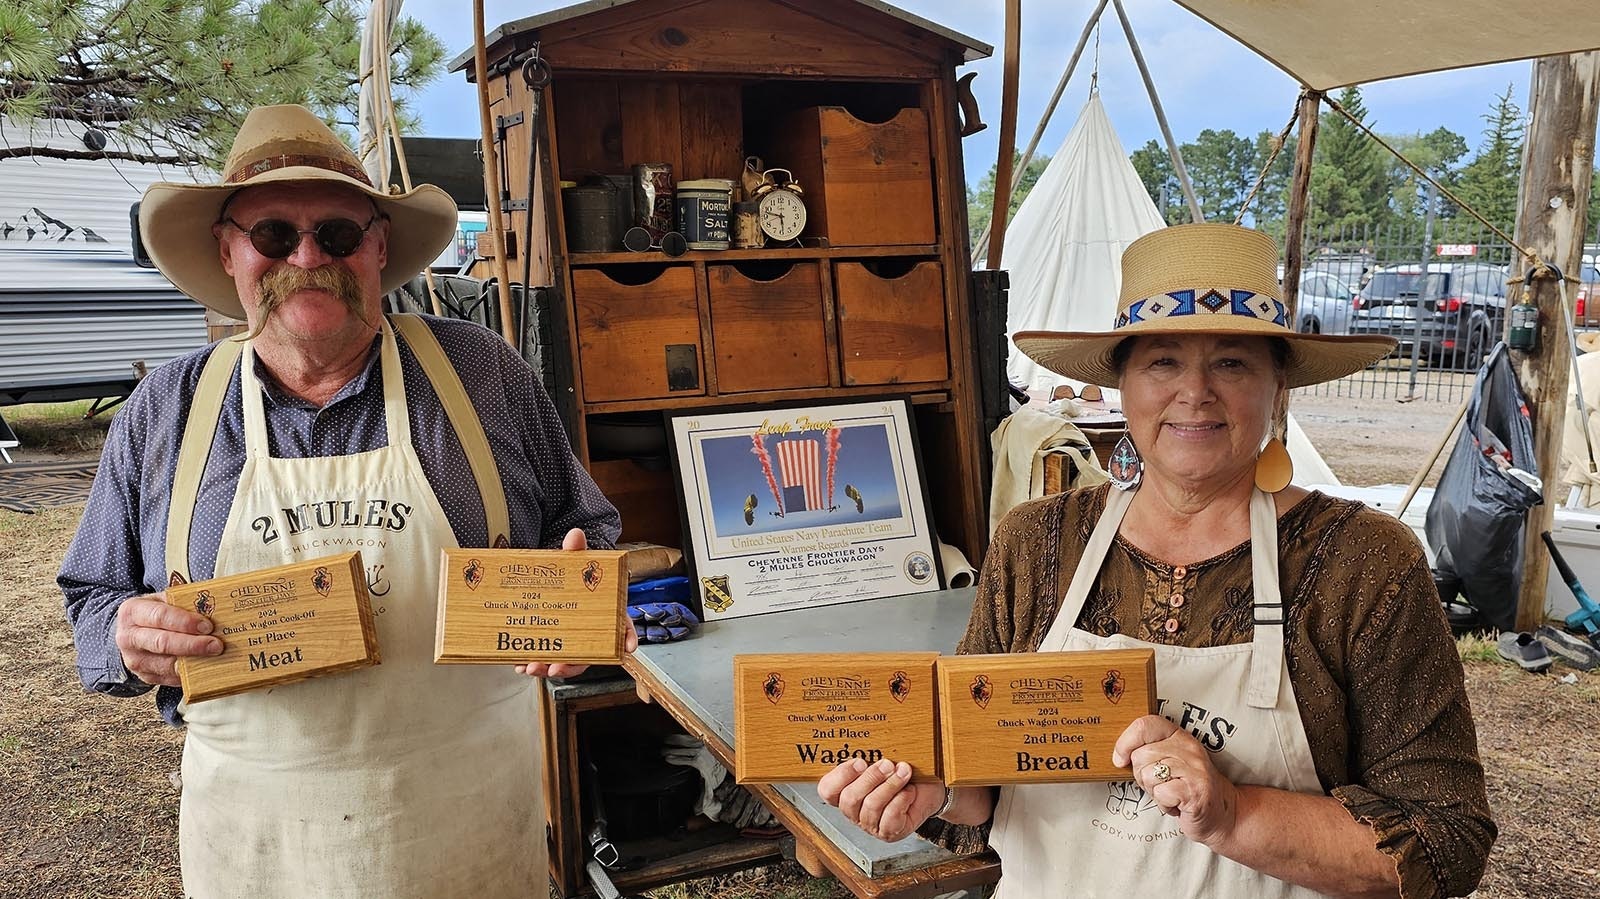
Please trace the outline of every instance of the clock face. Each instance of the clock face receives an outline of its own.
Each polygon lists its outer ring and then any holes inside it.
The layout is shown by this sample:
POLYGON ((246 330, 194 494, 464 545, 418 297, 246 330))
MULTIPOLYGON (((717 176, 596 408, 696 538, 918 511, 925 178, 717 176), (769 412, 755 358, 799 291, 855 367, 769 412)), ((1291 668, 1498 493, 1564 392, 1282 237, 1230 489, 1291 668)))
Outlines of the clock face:
POLYGON ((803 200, 791 191, 779 189, 768 193, 761 198, 759 208, 759 222, 762 229, 772 240, 786 242, 796 239, 805 228, 807 214, 803 200))

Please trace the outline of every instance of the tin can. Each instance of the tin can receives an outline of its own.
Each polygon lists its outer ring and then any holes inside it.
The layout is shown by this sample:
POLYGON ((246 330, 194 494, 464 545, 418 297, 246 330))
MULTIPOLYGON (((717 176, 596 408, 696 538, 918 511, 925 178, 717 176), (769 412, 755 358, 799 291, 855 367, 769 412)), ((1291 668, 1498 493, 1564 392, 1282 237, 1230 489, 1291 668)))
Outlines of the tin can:
POLYGON ((764 235, 760 227, 758 201, 749 201, 732 204, 731 247, 738 249, 758 249, 764 247, 764 235))
POLYGON ((634 224, 647 230, 653 241, 659 241, 662 236, 674 228, 675 216, 672 166, 668 163, 641 163, 633 166, 634 224))
POLYGON ((616 194, 608 184, 562 188, 562 194, 568 251, 575 253, 598 253, 611 252, 617 249, 621 230, 618 226, 616 194))
POLYGON ((731 182, 721 179, 700 179, 677 184, 675 203, 678 228, 686 240, 688 249, 705 250, 726 250, 730 244, 730 212, 731 182))

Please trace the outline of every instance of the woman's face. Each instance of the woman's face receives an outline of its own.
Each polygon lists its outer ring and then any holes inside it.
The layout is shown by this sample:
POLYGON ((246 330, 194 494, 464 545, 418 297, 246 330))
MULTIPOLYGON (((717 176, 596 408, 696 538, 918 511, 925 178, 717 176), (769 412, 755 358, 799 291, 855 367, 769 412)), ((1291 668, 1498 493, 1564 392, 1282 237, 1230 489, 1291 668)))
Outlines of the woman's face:
POLYGON ((1145 478, 1155 477, 1176 485, 1203 489, 1249 475, 1270 426, 1274 410, 1286 393, 1286 382, 1274 364, 1268 338, 1197 334, 1135 337, 1119 383, 1130 434, 1145 464, 1145 478))

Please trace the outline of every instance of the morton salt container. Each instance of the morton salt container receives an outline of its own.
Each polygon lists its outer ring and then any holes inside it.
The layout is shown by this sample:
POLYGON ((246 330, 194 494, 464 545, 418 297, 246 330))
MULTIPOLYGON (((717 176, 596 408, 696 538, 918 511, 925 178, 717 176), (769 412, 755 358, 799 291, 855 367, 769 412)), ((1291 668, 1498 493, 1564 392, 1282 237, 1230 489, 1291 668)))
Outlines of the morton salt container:
POLYGON ((699 250, 724 250, 730 247, 730 201, 733 182, 725 179, 701 179, 681 182, 676 187, 676 208, 678 229, 686 239, 688 248, 699 250))

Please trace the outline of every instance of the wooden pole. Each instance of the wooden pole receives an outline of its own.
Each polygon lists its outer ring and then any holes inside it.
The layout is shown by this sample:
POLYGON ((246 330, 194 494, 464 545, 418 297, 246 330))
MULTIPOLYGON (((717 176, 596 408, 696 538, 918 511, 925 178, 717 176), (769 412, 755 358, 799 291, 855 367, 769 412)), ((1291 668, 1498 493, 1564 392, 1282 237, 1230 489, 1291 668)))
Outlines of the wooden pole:
MULTIPOLYGON (((1009 199, 1019 189, 1027 168, 1073 74, 1094 28, 1098 23, 1109 0, 1099 0, 1099 4, 1091 15, 1082 32, 1073 53, 1037 126, 1013 173, 1007 205, 1009 211, 1009 199)), ((982 253, 988 245, 993 223, 992 219, 985 227, 974 248, 975 252, 982 253)))
MULTIPOLYGON (((1529 123, 1525 138, 1516 233, 1517 242, 1570 276, 1577 276, 1581 262, 1594 157, 1594 140, 1600 104, 1600 51, 1542 58, 1535 62, 1529 123)), ((1512 351, 1519 379, 1533 413, 1536 464, 1543 481, 1544 503, 1530 509, 1524 534, 1522 578, 1515 627, 1529 632, 1543 622, 1549 563, 1541 534, 1550 529, 1555 505, 1561 498, 1559 469, 1571 355, 1566 331, 1572 324, 1563 311, 1558 280, 1544 275, 1512 287, 1506 303, 1513 306, 1525 294, 1539 307, 1538 346, 1532 353, 1512 351)), ((1513 267, 1525 275, 1530 262, 1520 259, 1513 267)))
POLYGON ((1125 11, 1121 0, 1112 0, 1145 85, 1154 110, 1178 179, 1190 210, 1192 222, 1204 222, 1204 217, 1197 200, 1178 146, 1173 137, 1160 100, 1144 58, 1125 11))
POLYGON ((1308 215, 1310 182, 1314 149, 1318 134, 1321 93, 1307 90, 1300 97, 1298 115, 1299 129, 1292 180, 1286 215, 1284 275, 1282 281, 1283 297, 1290 327, 1295 325, 1299 283, 1303 264, 1306 220, 1308 215))
POLYGON ((1005 55, 1003 72, 1001 117, 998 140, 998 151, 991 222, 991 237, 988 247, 986 267, 992 271, 1000 268, 1007 220, 1009 212, 1010 194, 1001 186, 1012 184, 1013 160, 1017 115, 1019 68, 1021 0, 1007 0, 1005 10, 1005 55))
POLYGON ((484 0, 473 0, 475 39, 475 74, 478 89, 488 212, 488 228, 493 237, 502 335, 507 342, 514 347, 518 345, 513 314, 507 256, 507 244, 501 204, 501 188, 494 130, 490 109, 485 40, 484 0))

